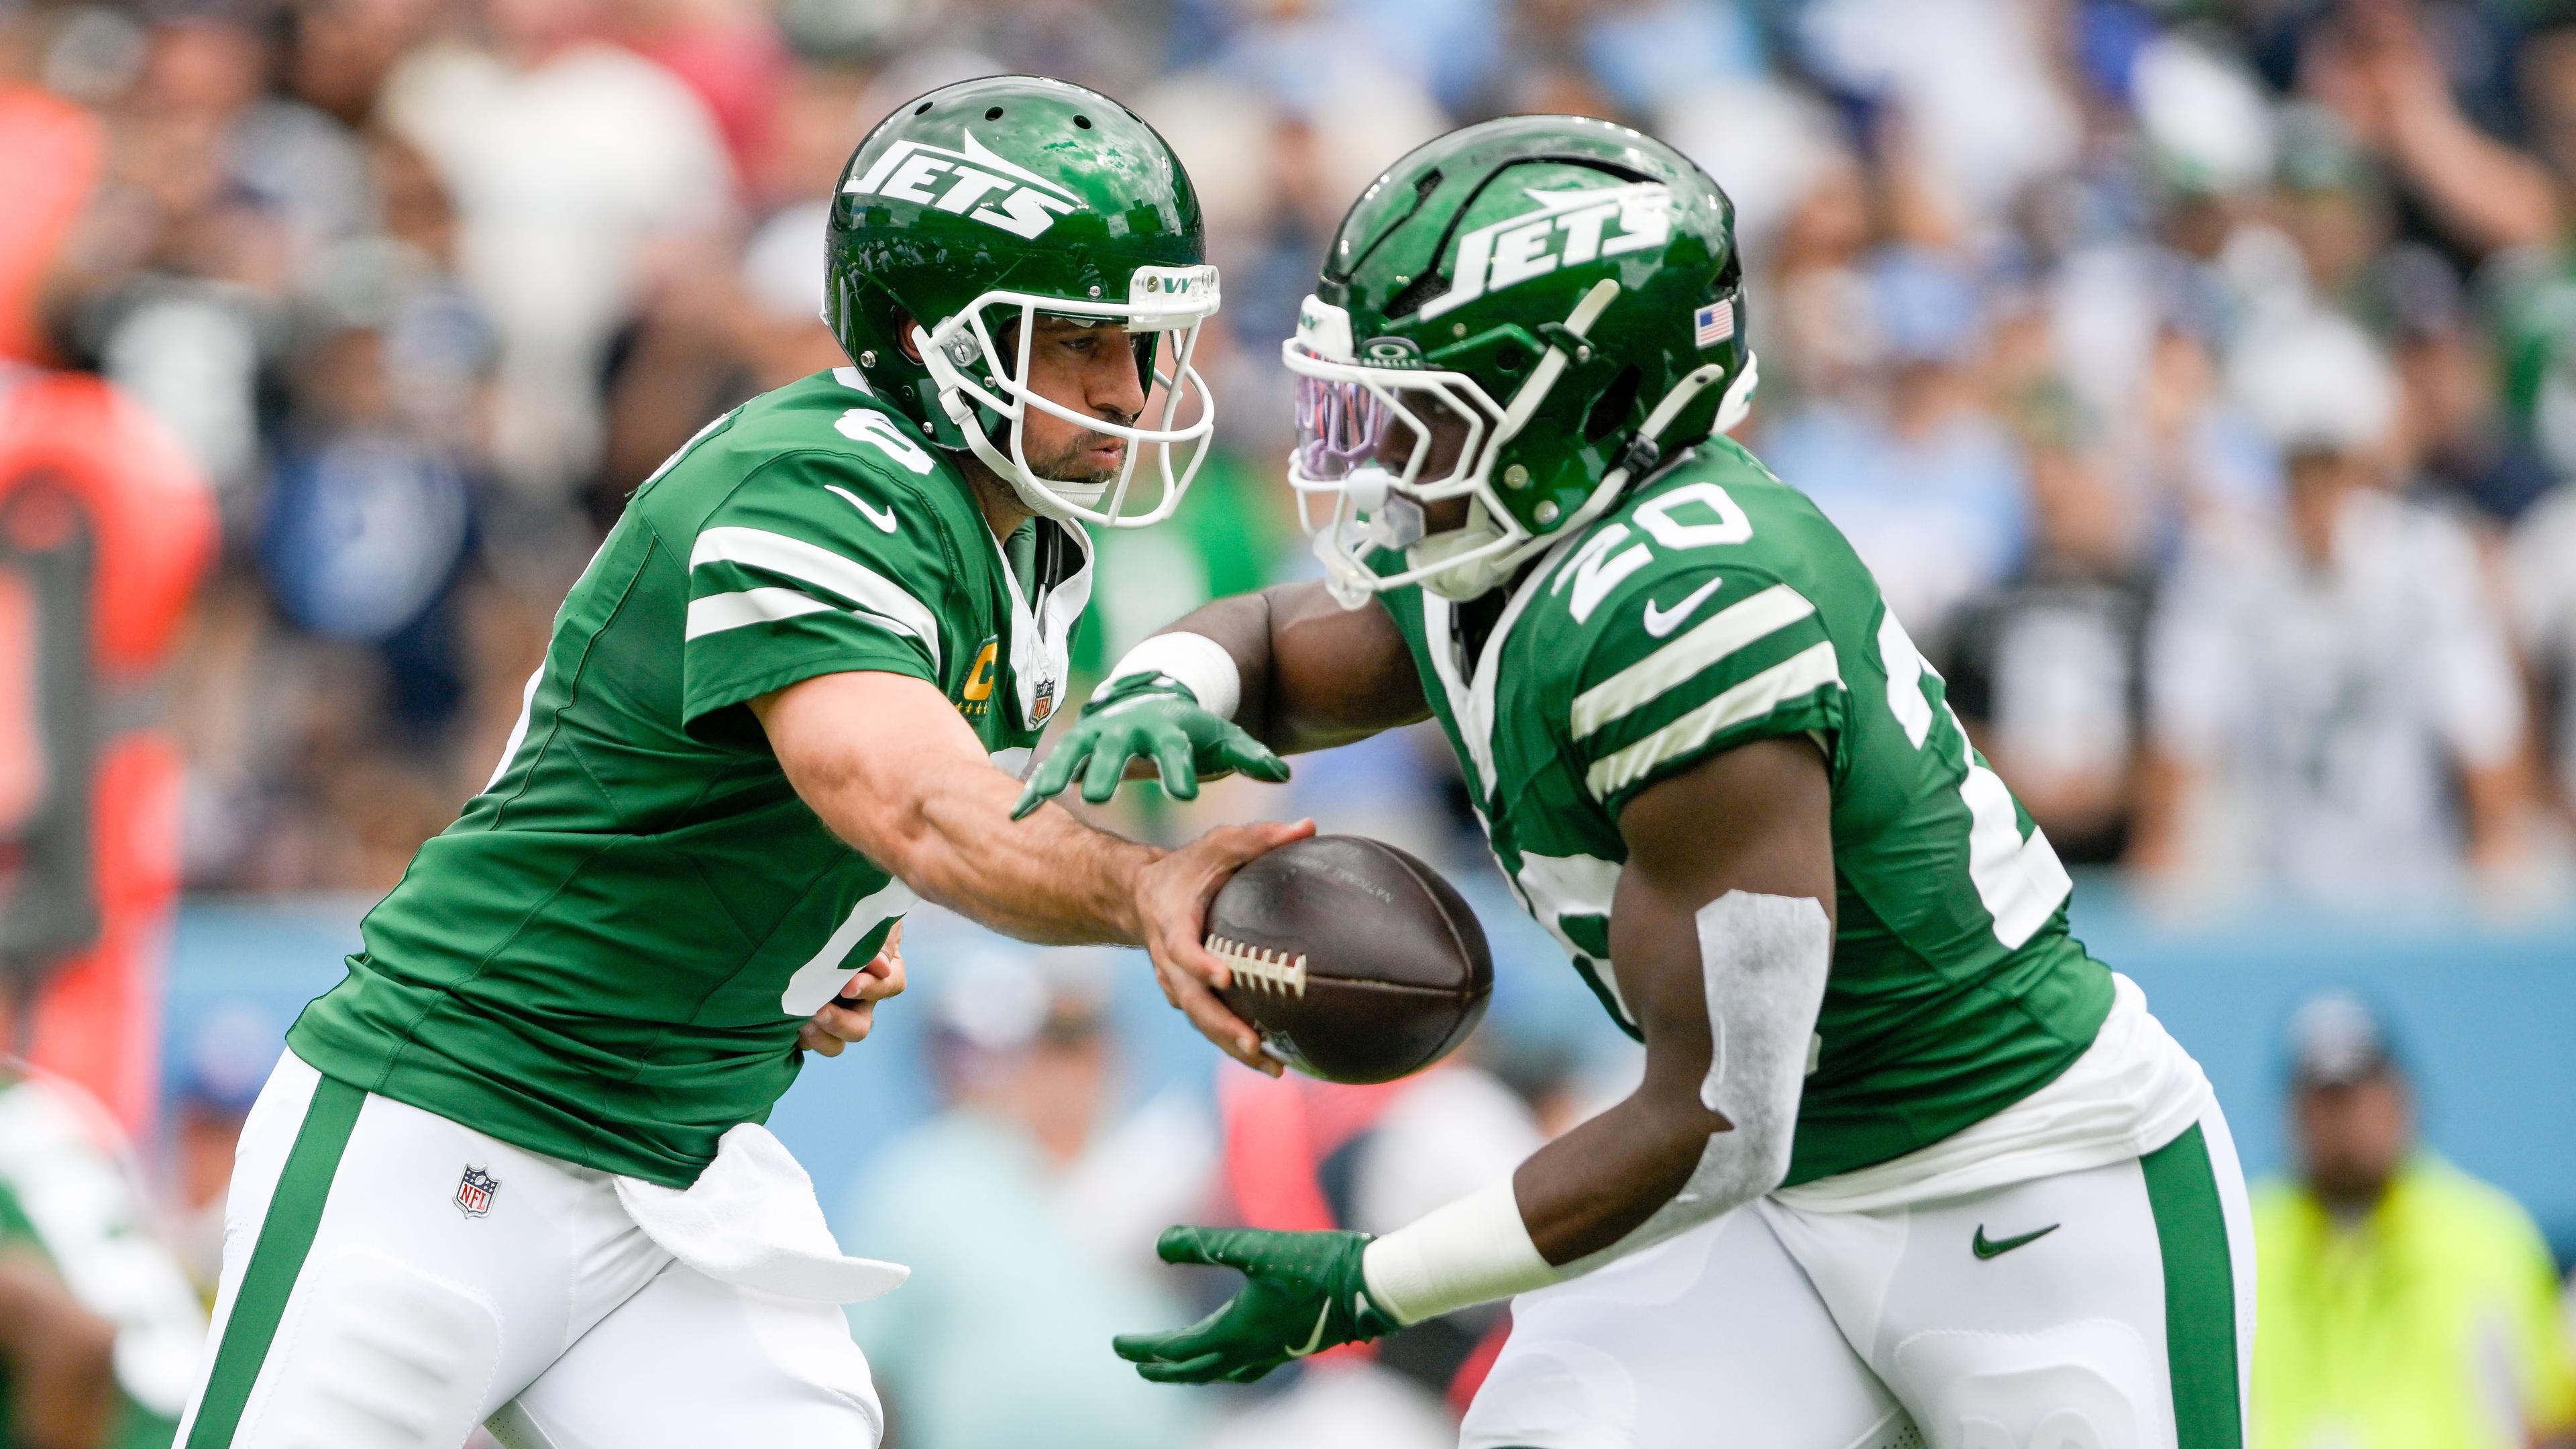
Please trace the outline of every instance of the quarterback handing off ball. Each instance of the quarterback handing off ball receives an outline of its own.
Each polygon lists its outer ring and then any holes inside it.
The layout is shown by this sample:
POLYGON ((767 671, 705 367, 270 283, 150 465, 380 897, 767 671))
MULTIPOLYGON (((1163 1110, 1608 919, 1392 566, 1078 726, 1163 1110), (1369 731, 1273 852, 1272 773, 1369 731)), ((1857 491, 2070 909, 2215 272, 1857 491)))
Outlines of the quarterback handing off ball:
POLYGON ((1494 980, 1489 949, 1480 925, 1456 890, 1425 863, 1388 844, 1355 836, 1319 836, 1278 848, 1244 866, 1217 894, 1208 910, 1206 946, 1232 969, 1234 979, 1221 998, 1260 1033, 1270 1054, 1311 1076, 1342 1083, 1378 1083, 1428 1067, 1461 1043, 1484 1015, 1494 980))

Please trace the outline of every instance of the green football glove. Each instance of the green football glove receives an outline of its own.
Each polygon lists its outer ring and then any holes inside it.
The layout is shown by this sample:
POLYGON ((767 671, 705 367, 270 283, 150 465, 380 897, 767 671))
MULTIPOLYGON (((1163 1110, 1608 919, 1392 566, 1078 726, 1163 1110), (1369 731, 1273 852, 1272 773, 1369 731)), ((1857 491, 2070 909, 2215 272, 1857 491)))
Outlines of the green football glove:
POLYGON ((1199 1323, 1168 1332, 1118 1335, 1112 1349, 1150 1381, 1168 1383, 1251 1382, 1284 1363, 1343 1344, 1374 1339, 1402 1326, 1367 1292, 1361 1261, 1370 1235, 1349 1231, 1297 1232, 1176 1226, 1163 1233, 1157 1251, 1166 1263, 1224 1266, 1242 1271, 1248 1280, 1230 1301, 1199 1323))
POLYGON ((1201 776, 1234 771, 1274 784, 1289 779, 1290 769, 1279 757, 1235 724, 1201 707, 1192 691, 1167 676, 1139 674, 1120 679, 1106 693, 1086 705, 1029 782, 1011 817, 1020 820, 1069 786, 1077 769, 1083 770, 1082 798, 1094 804, 1106 803, 1115 792, 1132 758, 1154 761, 1164 789, 1177 799, 1196 799, 1201 776))

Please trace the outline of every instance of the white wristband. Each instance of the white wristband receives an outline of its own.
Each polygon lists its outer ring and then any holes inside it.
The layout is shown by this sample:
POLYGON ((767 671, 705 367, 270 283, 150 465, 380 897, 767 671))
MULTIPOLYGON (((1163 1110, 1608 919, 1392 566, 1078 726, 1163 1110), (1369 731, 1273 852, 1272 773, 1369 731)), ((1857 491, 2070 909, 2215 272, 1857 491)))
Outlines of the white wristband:
POLYGON ((1231 720, 1241 700, 1240 672, 1231 654, 1213 639, 1185 631, 1152 636, 1128 651, 1115 665, 1094 695, 1095 700, 1120 679, 1141 674, 1167 675, 1191 690, 1202 709, 1231 720))
POLYGON ((1559 1281, 1565 1275, 1541 1257, 1520 1215, 1509 1178, 1430 1213, 1410 1225, 1372 1241, 1364 1250, 1363 1273, 1370 1294, 1402 1323, 1408 1325, 1474 1305, 1505 1298, 1559 1281))

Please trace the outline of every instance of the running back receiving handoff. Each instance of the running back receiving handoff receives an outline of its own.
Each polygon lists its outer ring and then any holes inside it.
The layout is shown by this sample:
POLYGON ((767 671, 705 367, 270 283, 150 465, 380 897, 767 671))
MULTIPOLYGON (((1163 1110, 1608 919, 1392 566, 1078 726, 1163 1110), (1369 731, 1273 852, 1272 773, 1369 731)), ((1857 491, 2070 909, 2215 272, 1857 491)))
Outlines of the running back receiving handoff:
MULTIPOLYGON (((1514 117, 1452 133, 1390 167, 1346 216, 1282 356, 1301 382, 1291 466, 1327 579, 1212 603, 1131 652, 1057 748, 1070 754, 1209 764, 1182 746, 1225 717, 1280 751, 1322 748, 1429 716, 1441 722, 1512 886, 1647 1055, 1636 1093, 1527 1158, 1512 1178, 1385 1236, 1174 1228, 1163 1256, 1243 1270, 1243 1291, 1201 1324, 1116 1341, 1148 1379, 1251 1379, 1290 1359, 1512 1294, 1514 1328, 1463 1427, 1470 1449, 1701 1445, 1713 1432, 1775 1447, 2092 1444, 2237 1449, 2251 1309, 2243 1192, 2226 1130, 2197 1066, 2068 931, 2069 881, 2044 839, 1970 742, 1866 568, 1824 515, 1729 439, 1756 386, 1727 198, 1686 159, 1634 130, 1570 117, 1514 117)), ((1032 794, 1070 780, 1042 767, 1032 794)))

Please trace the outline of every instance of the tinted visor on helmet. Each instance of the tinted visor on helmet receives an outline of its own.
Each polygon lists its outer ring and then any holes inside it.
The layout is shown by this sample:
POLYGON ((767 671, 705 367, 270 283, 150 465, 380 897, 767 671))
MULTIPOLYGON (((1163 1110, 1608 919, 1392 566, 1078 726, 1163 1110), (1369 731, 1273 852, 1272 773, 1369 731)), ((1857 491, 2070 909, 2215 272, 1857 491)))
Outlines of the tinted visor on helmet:
POLYGON ((1383 380, 1358 381, 1307 375, 1298 377, 1295 416, 1297 440, 1291 463, 1305 481, 1322 484, 1340 483, 1365 467, 1383 470, 1407 486, 1435 488, 1452 480, 1471 442, 1489 427, 1430 378, 1417 385, 1400 373, 1383 380))

